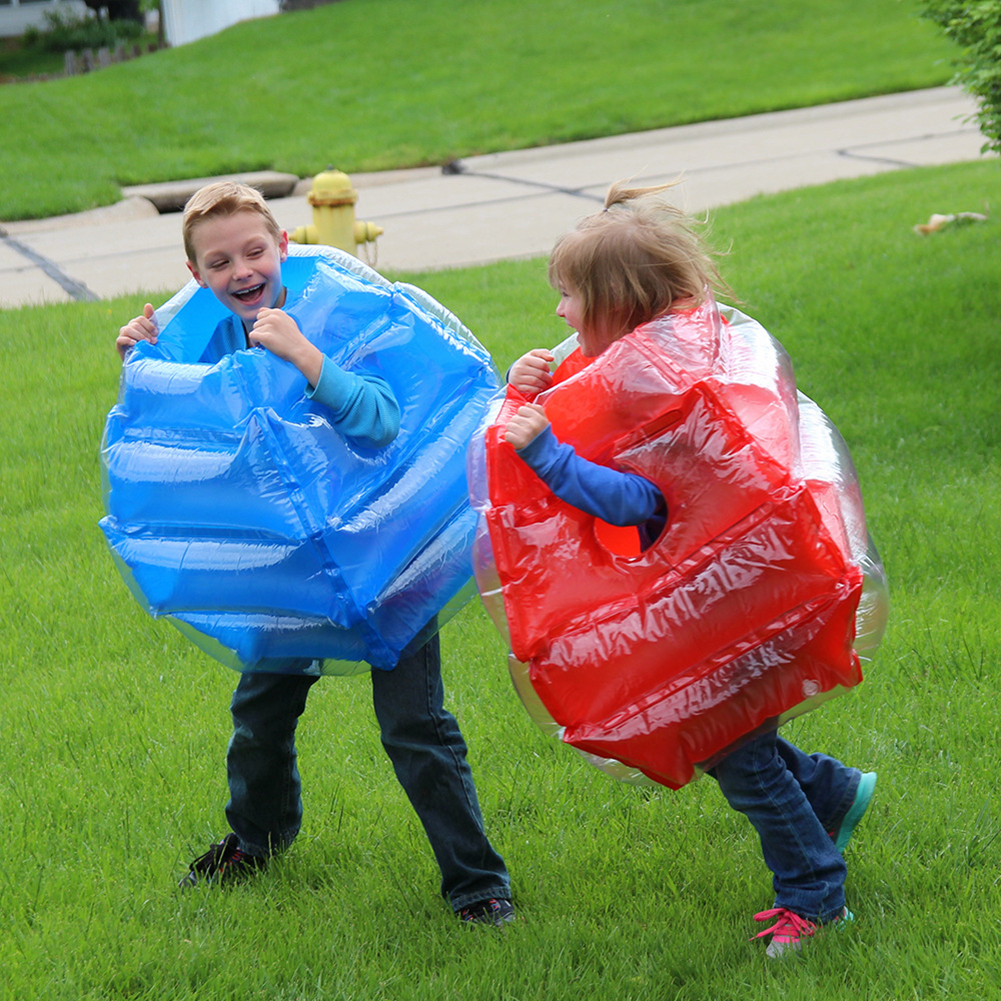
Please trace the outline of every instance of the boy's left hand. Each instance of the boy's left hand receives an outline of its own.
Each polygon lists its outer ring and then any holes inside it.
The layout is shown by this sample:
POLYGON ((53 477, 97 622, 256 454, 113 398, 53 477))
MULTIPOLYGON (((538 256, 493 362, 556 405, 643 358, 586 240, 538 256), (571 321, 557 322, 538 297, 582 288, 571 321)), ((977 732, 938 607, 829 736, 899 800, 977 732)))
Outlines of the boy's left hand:
POLYGON ((302 333, 294 319, 288 313, 276 308, 261 308, 256 320, 248 335, 250 346, 260 346, 295 365, 311 385, 315 386, 319 380, 323 364, 323 355, 302 333))
POLYGON ((519 408, 515 415, 509 420, 504 433, 504 440, 513 445, 515 449, 520 450, 524 448, 550 425, 549 421, 542 406, 538 404, 525 404, 519 408))

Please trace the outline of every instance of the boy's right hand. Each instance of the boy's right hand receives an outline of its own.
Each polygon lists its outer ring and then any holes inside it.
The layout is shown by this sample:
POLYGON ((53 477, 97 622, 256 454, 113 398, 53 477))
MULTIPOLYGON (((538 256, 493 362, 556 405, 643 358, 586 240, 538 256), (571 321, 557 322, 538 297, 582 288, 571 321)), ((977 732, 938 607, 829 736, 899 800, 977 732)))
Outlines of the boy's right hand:
POLYGON ((126 325, 120 328, 119 334, 116 340, 116 347, 123 361, 128 351, 140 340, 146 340, 155 345, 159 332, 154 316, 155 312, 153 305, 147 302, 143 309, 143 314, 133 319, 126 325))
POLYGON ((552 374, 549 367, 554 359, 553 353, 545 349, 535 349, 520 357, 511 367, 508 374, 508 383, 525 396, 533 396, 548 388, 552 383, 552 374))

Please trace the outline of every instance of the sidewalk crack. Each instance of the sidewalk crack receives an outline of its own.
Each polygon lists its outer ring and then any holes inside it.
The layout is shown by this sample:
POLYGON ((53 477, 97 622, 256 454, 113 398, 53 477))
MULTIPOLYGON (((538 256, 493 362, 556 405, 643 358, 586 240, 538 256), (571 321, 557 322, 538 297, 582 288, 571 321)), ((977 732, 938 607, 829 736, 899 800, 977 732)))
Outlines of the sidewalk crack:
POLYGON ((63 271, 55 263, 9 235, 0 232, 0 242, 29 260, 43 271, 46 275, 57 283, 74 301, 99 301, 99 297, 83 283, 74 279, 63 271))

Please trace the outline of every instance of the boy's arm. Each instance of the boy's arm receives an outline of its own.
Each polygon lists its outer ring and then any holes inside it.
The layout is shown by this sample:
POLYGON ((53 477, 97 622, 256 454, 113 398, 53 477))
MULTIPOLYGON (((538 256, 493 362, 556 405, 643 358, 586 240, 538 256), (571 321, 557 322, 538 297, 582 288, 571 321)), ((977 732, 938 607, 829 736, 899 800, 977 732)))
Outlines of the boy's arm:
POLYGON ((305 336, 292 316, 278 308, 262 308, 247 336, 250 346, 260 346, 295 365, 311 385, 315 386, 319 380, 324 358, 323 354, 305 336))
POLYGON ((251 345, 260 345, 295 365, 311 385, 306 395, 330 408, 332 420, 342 434, 369 448, 381 448, 393 441, 399 432, 400 418, 399 404, 388 384, 379 377, 348 372, 326 357, 304 336, 293 318, 281 309, 262 309, 248 336, 251 345))
MULTIPOLYGON (((544 416, 544 427, 519 448, 523 435, 516 434, 507 436, 516 447, 518 456, 542 479, 557 497, 579 509, 610 524, 621 526, 639 526, 666 512, 666 506, 663 496, 654 484, 641 476, 599 465, 577 455, 572 447, 557 440, 544 416)), ((529 432, 539 426, 540 421, 537 412, 543 408, 530 404, 518 411, 529 432)))
POLYGON ((372 375, 348 372, 329 359, 324 358, 318 382, 307 390, 306 396, 326 405, 331 411, 332 419, 342 433, 370 448, 383 448, 397 437, 400 425, 400 407, 389 385, 382 378, 372 375))
POLYGON ((127 352, 140 340, 146 340, 155 345, 159 333, 154 314, 155 310, 151 303, 146 303, 143 310, 143 314, 133 319, 126 325, 121 327, 116 342, 116 347, 123 361, 127 352))

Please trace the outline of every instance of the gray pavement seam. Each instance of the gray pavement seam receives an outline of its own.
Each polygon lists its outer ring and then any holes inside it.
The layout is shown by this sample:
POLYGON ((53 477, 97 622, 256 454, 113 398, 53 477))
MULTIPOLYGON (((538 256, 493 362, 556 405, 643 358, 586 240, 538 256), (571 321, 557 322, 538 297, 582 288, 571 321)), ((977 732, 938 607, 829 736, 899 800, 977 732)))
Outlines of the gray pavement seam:
POLYGON ((518 184, 548 193, 559 193, 603 204, 604 198, 589 193, 579 188, 573 188, 496 173, 475 170, 463 167, 460 160, 459 169, 448 172, 461 176, 468 176, 486 179, 490 179, 513 184, 518 184))
MULTIPOLYGON (((513 178, 507 178, 500 175, 481 174, 470 172, 468 176, 501 181, 536 188, 530 195, 516 194, 505 197, 496 197, 436 206, 434 212, 441 214, 464 212, 473 209, 498 206, 513 203, 523 204, 534 198, 543 198, 554 193, 580 197, 599 204, 603 204, 604 199, 579 190, 575 191, 513 178)), ((380 221, 393 219, 427 215, 428 211, 427 206, 413 209, 379 212, 380 221)))
POLYGON ((868 155, 855 151, 873 147, 884 148, 888 146, 910 144, 923 141, 947 139, 951 136, 960 137, 966 135, 969 130, 957 129, 950 133, 927 133, 923 135, 890 140, 884 140, 862 144, 855 144, 835 150, 836 155, 847 158, 888 164, 896 167, 909 168, 921 165, 917 161, 896 159, 885 156, 868 155))
POLYGON ((49 277, 57 283, 74 301, 99 301, 99 297, 84 284, 74 279, 63 271, 55 263, 9 235, 3 234, 0 239, 4 244, 30 261, 38 267, 49 277))

